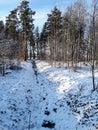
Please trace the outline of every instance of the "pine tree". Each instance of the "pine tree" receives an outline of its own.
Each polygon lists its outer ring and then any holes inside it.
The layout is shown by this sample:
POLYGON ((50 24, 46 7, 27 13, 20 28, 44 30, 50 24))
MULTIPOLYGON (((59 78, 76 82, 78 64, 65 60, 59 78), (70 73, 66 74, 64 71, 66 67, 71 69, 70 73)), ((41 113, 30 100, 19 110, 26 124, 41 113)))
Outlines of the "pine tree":
POLYGON ((30 32, 29 33, 29 43, 30 41, 29 47, 30 49, 29 54, 31 60, 33 56, 33 59, 35 59, 35 44, 34 35, 32 31, 30 32))
POLYGON ((25 48, 25 51, 24 49, 25 53, 24 60, 26 61, 28 58, 28 42, 27 44, 30 35, 31 38, 31 32, 33 36, 33 31, 34 27, 33 20, 34 22, 33 15, 35 14, 34 10, 33 12, 29 6, 29 2, 25 0, 23 0, 21 3, 20 7, 19 5, 19 9, 20 15, 19 13, 21 26, 21 31, 23 34, 23 38, 25 45, 24 44, 25 48))

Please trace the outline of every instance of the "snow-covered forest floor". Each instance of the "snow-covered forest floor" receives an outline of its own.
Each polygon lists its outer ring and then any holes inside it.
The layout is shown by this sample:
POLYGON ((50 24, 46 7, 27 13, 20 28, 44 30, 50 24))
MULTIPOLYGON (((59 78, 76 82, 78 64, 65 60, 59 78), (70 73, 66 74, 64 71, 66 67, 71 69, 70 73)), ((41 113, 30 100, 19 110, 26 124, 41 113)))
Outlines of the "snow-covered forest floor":
MULTIPOLYGON (((92 82, 91 71, 90 69, 85 67, 80 69, 77 69, 77 72, 72 72, 70 68, 62 67, 52 67, 47 63, 42 61, 38 61, 36 62, 37 64, 38 74, 37 76, 35 75, 30 62, 24 62, 21 64, 22 68, 21 70, 13 70, 15 71, 9 70, 12 73, 8 73, 5 77, 1 76, 0 77, 0 130, 47 130, 51 129, 56 130, 98 130, 98 90, 92 92, 92 82)), ((96 69, 95 73, 96 77, 96 85, 98 82, 98 72, 96 69)))

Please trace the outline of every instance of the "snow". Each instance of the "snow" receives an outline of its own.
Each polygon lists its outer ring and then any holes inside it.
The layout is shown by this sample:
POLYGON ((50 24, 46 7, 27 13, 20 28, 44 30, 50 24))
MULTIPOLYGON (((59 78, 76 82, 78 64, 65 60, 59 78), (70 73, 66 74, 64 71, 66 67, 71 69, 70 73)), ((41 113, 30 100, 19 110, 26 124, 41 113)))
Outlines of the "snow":
MULTIPOLYGON (((9 71, 12 73, 8 73, 5 77, 1 76, 0 77, 0 130, 28 130, 29 122, 30 124, 30 130, 47 130, 51 129, 56 130, 94 130, 98 129, 98 91, 92 92, 92 82, 91 71, 88 69, 83 69, 85 68, 78 69, 75 73, 70 70, 70 68, 62 67, 52 67, 47 63, 43 61, 38 61, 36 62, 37 66, 38 74, 37 76, 35 75, 30 61, 26 62, 21 63, 22 68, 21 70, 17 70, 9 71)), ((95 72, 96 78, 96 85, 98 82, 98 73, 97 71, 95 72)))

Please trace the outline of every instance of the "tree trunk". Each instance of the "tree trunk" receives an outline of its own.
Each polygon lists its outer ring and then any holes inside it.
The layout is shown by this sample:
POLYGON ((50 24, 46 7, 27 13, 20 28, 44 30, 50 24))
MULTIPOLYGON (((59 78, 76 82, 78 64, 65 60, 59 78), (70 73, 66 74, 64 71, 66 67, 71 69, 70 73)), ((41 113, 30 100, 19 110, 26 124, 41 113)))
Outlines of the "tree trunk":
POLYGON ((94 92, 96 88, 95 87, 95 75, 94 70, 94 66, 93 64, 91 70, 92 68, 92 80, 93 86, 93 90, 94 92))
POLYGON ((2 75, 5 76, 5 66, 3 62, 2 73, 2 75))

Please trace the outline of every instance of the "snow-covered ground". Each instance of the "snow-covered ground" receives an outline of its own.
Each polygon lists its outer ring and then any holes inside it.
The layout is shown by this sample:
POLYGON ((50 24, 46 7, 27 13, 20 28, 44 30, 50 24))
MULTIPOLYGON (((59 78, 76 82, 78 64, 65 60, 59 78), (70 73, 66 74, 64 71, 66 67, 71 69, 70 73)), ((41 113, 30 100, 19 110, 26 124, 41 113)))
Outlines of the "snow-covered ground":
MULTIPOLYGON (((25 62, 21 63, 22 69, 17 71, 12 71, 4 77, 0 75, 0 130, 50 130, 48 129, 59 130, 97 130, 98 128, 98 92, 97 90, 93 92, 92 91, 92 84, 91 71, 88 69, 83 68, 79 69, 75 73, 70 70, 69 68, 63 67, 51 67, 48 63, 41 61, 37 61, 37 65, 38 73, 37 78, 36 75, 35 75, 30 62, 25 62), (30 129, 29 128, 30 125, 30 129)), ((98 73, 97 71, 95 72, 96 76, 96 85, 98 82, 98 73)))

